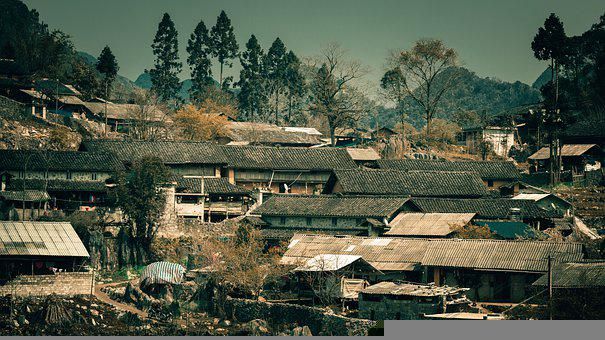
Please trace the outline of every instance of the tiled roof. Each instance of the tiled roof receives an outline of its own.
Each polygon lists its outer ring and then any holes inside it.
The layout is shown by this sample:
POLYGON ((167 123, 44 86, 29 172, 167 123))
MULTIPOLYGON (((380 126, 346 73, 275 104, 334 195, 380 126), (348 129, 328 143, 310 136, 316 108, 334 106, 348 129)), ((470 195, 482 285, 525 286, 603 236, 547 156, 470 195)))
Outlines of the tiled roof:
POLYGON ((109 102, 105 103, 95 102, 82 102, 81 104, 85 106, 90 112, 100 117, 104 118, 107 107, 107 118, 119 120, 138 120, 157 121, 155 122, 169 120, 166 114, 157 106, 147 105, 146 106, 133 104, 117 104, 109 102))
MULTIPOLYGON (((230 183, 227 178, 204 178, 204 190, 206 194, 243 195, 250 194, 250 190, 230 183)), ((175 178, 177 185, 178 192, 199 193, 201 190, 201 178, 186 178, 179 176, 175 178)))
POLYGON ((474 217, 475 213, 404 213, 402 212, 389 223, 390 230, 384 235, 395 236, 431 236, 435 237, 446 236, 453 232, 453 227, 467 225, 474 217))
POLYGON ((258 214, 262 216, 290 216, 313 217, 344 217, 363 218, 367 217, 388 218, 399 210, 407 200, 407 198, 401 197, 355 196, 323 195, 315 195, 311 196, 301 195, 274 195, 253 211, 254 214, 258 214))
POLYGON ((406 159, 385 159, 378 160, 378 164, 381 169, 389 169, 405 171, 415 170, 424 171, 455 171, 474 172, 478 173, 481 178, 485 180, 516 180, 520 179, 520 173, 512 162, 502 161, 459 161, 406 159))
POLYGON ((53 179, 49 180, 39 179, 28 179, 26 180, 14 178, 9 181, 7 188, 11 190, 22 190, 25 183, 25 189, 44 190, 52 192, 72 191, 91 192, 105 192, 107 189, 106 183, 99 181, 86 181, 64 180, 59 180, 53 179))
MULTIPOLYGON (((605 287, 605 261, 596 261, 592 262, 587 260, 586 262, 576 262, 556 264, 553 268, 552 283, 553 287, 560 288, 577 288, 600 287, 605 287)), ((547 286, 548 280, 547 275, 544 275, 532 284, 534 285, 543 286, 547 286)))
POLYGON ((10 201, 29 202, 42 202, 50 200, 50 197, 47 192, 43 191, 35 190, 21 190, 19 191, 0 191, 0 197, 10 201))
POLYGON ((535 272, 547 272, 547 256, 552 256, 554 261, 558 262, 577 261, 583 258, 582 244, 567 242, 519 241, 487 240, 477 239, 434 239, 430 241, 421 262, 422 266, 468 268, 482 270, 501 270, 535 272))
POLYGON ((228 146, 222 146, 227 158, 228 166, 233 168, 254 169, 297 170, 319 170, 350 169, 357 168, 357 166, 346 150, 341 148, 312 148, 290 147, 235 146, 228 146))
MULTIPOLYGON (((561 156, 580 156, 598 145, 594 144, 567 144, 562 146, 561 151, 561 156)), ((528 159, 537 160, 545 160, 550 158, 550 149, 547 147, 543 147, 535 153, 528 157, 528 159)))
POLYGON ((89 255, 82 242, 69 222, 20 222, 0 221, 0 256, 56 256, 79 257, 88 257, 89 255))
POLYGON ((0 150, 0 170, 15 170, 40 171, 84 171, 113 172, 122 168, 122 165, 115 156, 105 153, 91 153, 71 151, 51 151, 29 150, 0 150))
POLYGON ((236 142, 248 142, 252 145, 295 145, 306 146, 317 145, 322 143, 317 136, 301 131, 297 131, 287 130, 276 125, 248 122, 233 122, 228 125, 229 135, 230 139, 236 142))
POLYGON ((341 236, 313 235, 296 234, 291 240, 287 250, 280 261, 285 264, 301 265, 309 259, 321 254, 358 255, 379 270, 384 271, 411 271, 416 269, 424 254, 428 240, 424 239, 351 237, 341 236))
POLYGON ((556 214, 540 208, 534 201, 526 200, 517 200, 502 198, 455 199, 435 198, 412 198, 410 202, 422 212, 430 213, 434 212, 447 213, 477 213, 477 218, 494 219, 501 219, 508 218, 511 208, 520 208, 522 217, 533 218, 545 218, 556 217, 556 214))
POLYGON ((81 144, 86 151, 109 153, 116 155, 123 162, 129 162, 147 156, 154 156, 160 158, 165 164, 225 164, 227 160, 220 145, 203 142, 179 141, 125 141, 103 140, 95 140, 93 141, 85 141, 81 144))
POLYGON ((326 185, 325 192, 329 193, 337 181, 340 186, 340 192, 347 194, 392 195, 408 195, 414 197, 480 197, 488 195, 488 190, 479 176, 475 173, 449 172, 411 171, 356 169, 354 170, 336 170, 326 185))

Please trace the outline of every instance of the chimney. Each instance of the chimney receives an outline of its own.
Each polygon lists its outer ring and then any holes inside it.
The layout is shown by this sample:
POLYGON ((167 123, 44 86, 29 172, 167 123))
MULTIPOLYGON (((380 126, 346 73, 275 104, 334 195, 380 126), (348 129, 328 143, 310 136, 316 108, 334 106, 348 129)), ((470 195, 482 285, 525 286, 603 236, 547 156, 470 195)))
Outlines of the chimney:
POLYGON ((522 222, 521 209, 519 208, 510 208, 509 213, 509 220, 512 221, 522 222))

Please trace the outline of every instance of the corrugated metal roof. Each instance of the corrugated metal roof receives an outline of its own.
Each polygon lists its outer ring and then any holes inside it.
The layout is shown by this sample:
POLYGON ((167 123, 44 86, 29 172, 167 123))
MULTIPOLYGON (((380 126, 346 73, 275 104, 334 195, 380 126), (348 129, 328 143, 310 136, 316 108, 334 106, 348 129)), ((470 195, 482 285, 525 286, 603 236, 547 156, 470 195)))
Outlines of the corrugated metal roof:
POLYGON ((445 236, 449 234, 453 231, 453 227, 467 225, 474 217, 476 213, 407 213, 403 212, 398 215, 389 223, 390 229, 385 235, 398 236, 445 236))
POLYGON ((389 238, 347 237, 343 236, 311 235, 296 234, 292 239, 288 249, 282 258, 282 263, 287 264, 301 265, 309 259, 321 254, 336 254, 360 256, 377 269, 383 271, 409 271, 414 270, 424 254, 426 247, 427 240, 417 239, 389 238))
POLYGON ((69 222, 22 222, 0 221, 0 256, 15 256, 19 255, 32 256, 51 256, 74 257, 89 257, 87 250, 69 222))
MULTIPOLYGON (((588 151, 592 148, 598 146, 595 144, 567 144, 562 146, 561 151, 561 156, 567 157, 574 156, 580 156, 588 151)), ((545 160, 550 158, 550 147, 543 147, 535 153, 528 157, 528 159, 539 160, 545 160)))
POLYGON ((512 271, 543 272, 547 271, 547 256, 552 256, 555 261, 560 262, 577 261, 583 258, 582 244, 578 243, 564 242, 524 241, 482 240, 436 239, 428 243, 428 247, 421 261, 422 266, 468 268, 482 270, 503 270, 512 271))
POLYGON ((381 158, 377 151, 376 151, 372 148, 346 148, 347 151, 353 160, 360 161, 373 161, 378 160, 381 158))
POLYGON ((527 194, 521 193, 516 196, 512 197, 512 199, 519 200, 519 199, 524 200, 529 200, 538 201, 551 195, 551 194, 546 193, 542 194, 535 194, 525 193, 527 194))
POLYGON ((160 284, 180 284, 182 281, 186 271, 184 267, 179 264, 163 261, 152 263, 146 266, 141 273, 140 281, 141 285, 160 284))
MULTIPOLYGON (((554 287, 561 288, 578 288, 601 287, 605 287, 605 261, 601 261, 587 262, 578 262, 557 264, 553 267, 552 276, 552 283, 554 287)), ((546 274, 537 280, 533 285, 545 286, 549 283, 546 274)))
POLYGON ((372 266, 360 257, 362 256, 356 255, 328 254, 321 254, 307 260, 307 262, 293 270, 296 271, 317 272, 324 271, 336 271, 346 267, 358 261, 363 262, 367 266, 372 266))

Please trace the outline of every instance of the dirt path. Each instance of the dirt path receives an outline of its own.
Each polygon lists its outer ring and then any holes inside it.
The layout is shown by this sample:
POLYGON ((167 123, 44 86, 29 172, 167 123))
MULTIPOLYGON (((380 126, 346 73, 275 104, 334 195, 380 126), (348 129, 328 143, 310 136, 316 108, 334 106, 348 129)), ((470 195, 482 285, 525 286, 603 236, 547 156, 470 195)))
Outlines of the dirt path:
POLYGON ((130 312, 135 314, 142 318, 148 318, 148 313, 138 309, 136 307, 116 301, 110 298, 106 293, 101 290, 105 287, 117 286, 125 282, 113 282, 115 283, 97 284, 94 290, 94 294, 100 301, 115 307, 120 310, 130 312))

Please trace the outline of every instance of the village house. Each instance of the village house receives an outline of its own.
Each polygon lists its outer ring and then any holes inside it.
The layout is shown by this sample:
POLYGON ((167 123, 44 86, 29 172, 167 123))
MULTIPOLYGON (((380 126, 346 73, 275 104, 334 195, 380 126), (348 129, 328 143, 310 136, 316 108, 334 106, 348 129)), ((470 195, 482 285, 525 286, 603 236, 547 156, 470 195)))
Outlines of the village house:
POLYGON ((361 166, 372 167, 376 167, 376 162, 381 159, 380 155, 377 151, 370 147, 364 148, 359 148, 347 147, 346 149, 351 157, 357 164, 361 166))
POLYGON ((180 141, 129 141, 107 140, 94 140, 92 141, 83 141, 80 147, 81 151, 113 154, 123 163, 127 166, 131 165, 133 161, 146 157, 157 157, 177 175, 219 177, 221 176, 221 167, 225 165, 227 161, 222 149, 216 144, 202 142, 180 141))
POLYGON ((410 199, 406 204, 406 210, 427 213, 475 213, 476 220, 507 221, 517 221, 527 223, 537 230, 546 228, 552 225, 552 218, 562 217, 562 215, 541 208, 532 200, 500 198, 460 199, 438 198, 429 198, 419 197, 410 199))
POLYGON ((548 256, 556 263, 582 260, 583 254, 582 244, 569 242, 523 241, 471 239, 430 239, 312 235, 295 234, 282 258, 281 263, 286 265, 300 263, 320 254, 341 254, 358 255, 383 273, 377 280, 401 280, 426 283, 433 282, 439 286, 445 285, 470 288, 467 295, 474 301, 516 302, 521 301, 531 295, 531 284, 547 270, 548 256))
POLYGON ((63 295, 77 295, 92 294, 94 286, 94 280, 93 273, 89 271, 83 266, 83 262, 89 257, 87 250, 69 222, 22 222, 0 221, 0 286, 0 296, 10 295, 15 296, 47 296, 52 294, 63 295))
POLYGON ((87 114, 87 118, 97 121, 101 123, 106 123, 111 131, 126 133, 130 131, 134 125, 138 125, 145 124, 147 128, 153 129, 157 129, 161 128, 163 124, 173 122, 170 118, 158 105, 146 105, 132 104, 114 103, 101 98, 96 98, 86 102, 82 102, 83 109, 87 114))
POLYGON ((481 144, 485 142, 489 145, 491 150, 498 156, 506 158, 510 150, 515 144, 515 128, 511 127, 493 126, 487 126, 483 127, 473 127, 463 129, 459 140, 466 146, 469 153, 482 153, 482 148, 481 144))
POLYGON ((264 192, 298 194, 318 194, 322 192, 325 184, 334 169, 355 169, 357 165, 344 148, 310 148, 246 146, 223 146, 222 149, 227 160, 227 164, 222 171, 222 177, 228 178, 231 183, 244 187, 251 190, 255 189, 264 192))
POLYGON ((333 234, 379 235, 392 218, 400 211, 407 198, 399 197, 319 195, 273 195, 250 213, 258 216, 269 225, 262 230, 265 237, 271 239, 289 239, 294 233, 306 231, 333 234))
POLYGON ((541 208, 545 210, 551 211, 558 215, 563 215, 561 216, 567 217, 571 215, 572 205, 571 203, 553 194, 547 193, 521 193, 511 198, 514 200, 531 200, 535 202, 541 208))
MULTIPOLYGON (((603 160, 603 153, 599 146, 595 144, 566 144, 561 147, 560 154, 562 162, 562 170, 571 172, 571 177, 568 181, 576 175, 583 176, 586 171, 597 170, 601 168, 603 160)), ((550 170, 550 148, 544 147, 527 158, 531 165, 530 172, 546 172, 550 170)))
POLYGON ((116 172, 122 169, 122 164, 113 156, 109 154, 88 153, 71 151, 2 150, 0 151, 0 190, 9 191, 35 190, 48 193, 51 198, 49 209, 58 209, 68 212, 79 210, 90 210, 99 205, 103 205, 107 196, 107 185, 112 179, 116 172))
POLYGON ((328 180, 323 192, 327 194, 366 195, 395 195, 417 197, 440 197, 463 198, 477 198, 487 196, 489 193, 478 174, 466 172, 422 171, 406 171, 375 169, 351 169, 343 170, 339 169, 334 171, 328 180))
POLYGON ((191 178, 187 177, 177 176, 173 180, 175 186, 174 190, 167 190, 168 196, 166 201, 173 201, 176 215, 180 217, 198 218, 212 222, 217 222, 226 219, 243 215, 253 203, 250 190, 232 184, 225 178, 210 177, 201 179, 197 177, 191 178))
POLYGON ((497 189, 504 185, 512 184, 520 180, 521 176, 519 171, 512 162, 504 161, 458 161, 436 160, 414 159, 398 159, 386 160, 377 160, 378 165, 380 169, 388 169, 404 171, 448 171, 471 172, 477 173, 489 189, 497 189))
POLYGON ((36 219, 41 216, 47 211, 48 207, 47 203, 50 199, 50 197, 46 191, 32 190, 21 190, 11 191, 4 190, 0 192, 0 220, 31 220, 36 219))
POLYGON ((370 286, 359 292, 359 317, 372 320, 416 320, 421 319, 424 314, 439 314, 449 312, 457 312, 461 307, 470 303, 463 293, 469 289, 444 286, 427 285, 412 283, 386 282, 381 282, 370 286))

